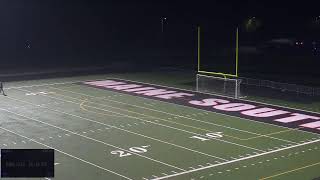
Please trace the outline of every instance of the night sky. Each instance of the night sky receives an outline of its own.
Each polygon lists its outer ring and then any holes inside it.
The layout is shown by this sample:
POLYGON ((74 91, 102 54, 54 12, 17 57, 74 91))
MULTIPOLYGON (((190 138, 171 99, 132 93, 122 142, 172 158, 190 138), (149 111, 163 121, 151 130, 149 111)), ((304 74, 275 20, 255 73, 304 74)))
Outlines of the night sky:
POLYGON ((307 24, 314 17, 320 15, 317 4, 297 2, 286 3, 281 1, 264 3, 260 1, 194 1, 110 1, 92 0, 88 1, 80 0, 75 1, 59 0, 0 0, 0 9, 1 39, 7 43, 13 43, 12 36, 15 36, 16 41, 27 39, 31 39, 34 41, 50 37, 58 37, 58 35, 67 35, 70 39, 93 34, 108 36, 121 31, 131 33, 128 31, 139 31, 142 29, 152 30, 154 28, 160 29, 160 17, 166 16, 168 19, 168 26, 185 25, 195 26, 199 24, 208 24, 238 26, 242 24, 245 19, 254 16, 261 18, 266 24, 271 23, 279 25, 289 26, 307 24))
POLYGON ((275 31, 280 33, 282 37, 319 38, 318 32, 311 28, 313 18, 320 15, 317 4, 309 2, 301 2, 267 1, 263 2, 259 1, 173 1, 138 1, 82 0, 71 1, 63 0, 0 0, 0 52, 2 59, 14 59, 15 61, 28 63, 35 59, 39 62, 44 59, 81 56, 82 57, 93 57, 102 59, 107 57, 124 56, 137 56, 143 53, 156 54, 156 49, 167 43, 169 49, 175 47, 184 47, 177 50, 178 54, 184 53, 188 56, 195 56, 196 28, 198 24, 214 33, 232 32, 237 27, 242 28, 246 20, 252 17, 257 17, 262 23, 261 34, 268 34, 275 31), (167 17, 164 26, 165 33, 161 33, 161 17, 167 17))

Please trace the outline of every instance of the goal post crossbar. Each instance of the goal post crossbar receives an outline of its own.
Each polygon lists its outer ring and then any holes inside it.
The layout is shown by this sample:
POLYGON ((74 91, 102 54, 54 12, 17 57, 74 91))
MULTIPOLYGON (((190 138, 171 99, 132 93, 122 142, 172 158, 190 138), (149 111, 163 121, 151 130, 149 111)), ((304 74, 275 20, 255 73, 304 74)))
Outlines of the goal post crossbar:
POLYGON ((200 74, 203 73, 204 74, 213 75, 217 75, 225 77, 230 77, 237 78, 238 76, 233 74, 229 74, 217 72, 214 72, 202 71, 201 70, 197 72, 200 74))
POLYGON ((207 71, 201 70, 201 58, 200 60, 201 54, 201 29, 199 25, 198 28, 198 51, 197 56, 198 54, 197 61, 197 72, 200 73, 215 75, 218 75, 230 77, 239 77, 239 30, 237 27, 236 32, 236 38, 235 55, 235 70, 234 74, 223 73, 219 72, 207 71))

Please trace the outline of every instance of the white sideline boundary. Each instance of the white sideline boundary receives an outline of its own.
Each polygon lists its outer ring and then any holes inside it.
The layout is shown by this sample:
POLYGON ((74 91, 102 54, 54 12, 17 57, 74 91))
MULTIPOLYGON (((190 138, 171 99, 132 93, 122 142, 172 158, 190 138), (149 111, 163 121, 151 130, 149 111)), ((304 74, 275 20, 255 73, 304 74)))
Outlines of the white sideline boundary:
POLYGON ((284 148, 271 151, 254 155, 230 161, 216 164, 195 169, 178 173, 170 175, 160 177, 152 179, 150 180, 160 180, 165 179, 182 175, 207 169, 220 166, 225 165, 250 159, 258 157, 275 153, 290 149, 294 148, 311 144, 315 143, 320 142, 320 139, 319 139, 317 140, 316 140, 300 144, 284 148))
POLYGON ((83 80, 73 81, 69 81, 57 83, 52 83, 36 84, 32 85, 20 86, 14 86, 6 88, 4 88, 5 90, 16 89, 26 88, 35 87, 50 86, 58 85, 71 84, 84 82, 89 81, 95 81, 106 80, 105 78, 103 79, 95 79, 83 80))

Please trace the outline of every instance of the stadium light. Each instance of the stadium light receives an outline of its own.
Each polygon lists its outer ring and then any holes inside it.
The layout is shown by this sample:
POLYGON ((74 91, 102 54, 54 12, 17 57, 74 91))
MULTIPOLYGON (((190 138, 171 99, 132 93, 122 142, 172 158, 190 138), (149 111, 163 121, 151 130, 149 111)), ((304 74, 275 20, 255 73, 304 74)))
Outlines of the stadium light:
POLYGON ((164 30, 164 23, 166 19, 167 21, 167 18, 166 17, 162 17, 161 20, 161 31, 163 34, 164 30))

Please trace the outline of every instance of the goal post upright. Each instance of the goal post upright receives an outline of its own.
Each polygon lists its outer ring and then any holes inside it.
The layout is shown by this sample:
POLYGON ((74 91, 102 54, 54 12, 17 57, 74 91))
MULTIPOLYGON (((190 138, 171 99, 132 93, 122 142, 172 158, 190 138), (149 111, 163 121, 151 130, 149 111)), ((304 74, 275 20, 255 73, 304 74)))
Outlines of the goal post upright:
POLYGON ((238 65, 239 67, 239 29, 237 26, 236 31, 236 53, 235 51, 236 55, 236 63, 235 67, 236 65, 235 73, 236 77, 239 77, 239 72, 238 74, 239 69, 238 65))
POLYGON ((197 29, 198 33, 198 52, 197 56, 198 54, 197 60, 198 58, 198 64, 197 62, 198 68, 197 66, 198 73, 200 70, 200 44, 201 46, 200 42, 201 38, 200 40, 201 30, 199 25, 197 29))
POLYGON ((241 98, 241 94, 240 89, 241 79, 239 79, 239 29, 237 26, 235 34, 235 39, 232 53, 235 53, 235 57, 232 61, 234 62, 235 67, 230 68, 233 72, 229 73, 225 72, 214 71, 205 69, 201 69, 206 66, 201 66, 201 45, 203 36, 201 34, 201 28, 199 25, 197 28, 197 64, 196 87, 196 91, 223 95, 235 98, 241 98))

